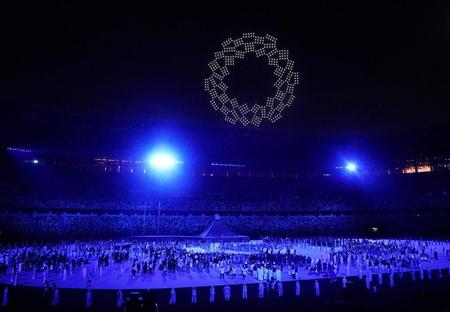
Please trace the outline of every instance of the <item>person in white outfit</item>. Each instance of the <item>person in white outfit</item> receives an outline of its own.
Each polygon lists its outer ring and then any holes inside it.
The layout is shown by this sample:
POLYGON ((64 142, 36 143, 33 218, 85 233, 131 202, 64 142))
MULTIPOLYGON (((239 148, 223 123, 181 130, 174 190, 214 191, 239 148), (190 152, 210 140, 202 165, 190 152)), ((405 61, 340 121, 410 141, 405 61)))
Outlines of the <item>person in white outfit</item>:
POLYGON ((411 279, 412 281, 416 281, 416 275, 414 270, 411 270, 410 273, 411 275, 411 279))
POLYGON ((224 298, 226 302, 229 302, 230 301, 231 293, 231 289, 229 285, 227 285, 223 288, 224 298))
POLYGON ((300 296, 301 292, 301 286, 299 281, 297 279, 295 286, 295 296, 298 296, 296 297, 300 296))
POLYGON ((87 277, 87 267, 85 266, 83 266, 82 273, 83 279, 86 279, 87 277))
POLYGON ((345 275, 342 279, 342 288, 345 289, 347 288, 347 282, 348 282, 346 277, 345 275))
POLYGON ((192 288, 191 302, 192 304, 196 304, 197 300, 197 291, 195 287, 192 288))
POLYGON ((58 306, 60 301, 60 297, 59 290, 58 288, 55 288, 53 298, 51 305, 54 306, 58 306))
POLYGON ((320 286, 318 280, 315 280, 314 285, 315 292, 315 296, 318 297, 320 296, 320 286))
POLYGON ((368 276, 366 276, 365 281, 365 286, 367 290, 370 290, 371 288, 371 284, 370 280, 368 276))
POLYGON ((283 295, 283 285, 281 281, 277 282, 278 284, 278 297, 282 297, 283 295))
POLYGON ((247 285, 244 283, 242 287, 242 298, 243 300, 247 300, 247 290, 248 292, 247 287, 247 285))
POLYGON ((439 265, 437 270, 438 274, 438 278, 441 279, 443 278, 442 270, 439 265))
POLYGON ((4 290, 2 302, 2 306, 6 306, 8 305, 9 289, 7 285, 4 290))
POLYGON ((117 293, 117 298, 116 307, 122 307, 124 303, 123 294, 120 288, 117 293))
POLYGON ((389 287, 391 288, 395 287, 394 275, 395 274, 391 273, 389 275, 389 287))
POLYGON ((215 290, 214 286, 211 286, 210 291, 209 301, 210 303, 214 303, 215 299, 215 290))
POLYGON ((275 270, 275 277, 277 281, 281 281, 282 279, 282 273, 280 268, 277 268, 276 272, 275 270))
POLYGON ((260 282, 258 286, 258 297, 259 299, 263 299, 264 297, 264 292, 265 288, 263 284, 260 282))
POLYGON ((91 308, 92 306, 92 293, 90 287, 87 291, 86 296, 86 303, 85 307, 87 308, 91 308))
POLYGON ((170 292, 170 296, 169 305, 173 305, 176 304, 176 293, 174 288, 172 288, 170 292))

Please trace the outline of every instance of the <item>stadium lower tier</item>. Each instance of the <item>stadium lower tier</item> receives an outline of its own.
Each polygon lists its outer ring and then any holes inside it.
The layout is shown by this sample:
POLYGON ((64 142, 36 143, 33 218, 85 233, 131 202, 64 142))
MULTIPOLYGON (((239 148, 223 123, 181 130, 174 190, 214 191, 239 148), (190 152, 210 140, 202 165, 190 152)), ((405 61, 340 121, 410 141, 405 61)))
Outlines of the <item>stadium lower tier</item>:
MULTIPOLYGON (((110 215, 80 214, 41 214, 12 213, 2 212, 0 218, 1 240, 19 240, 78 239, 103 238, 124 238, 143 234, 150 235, 198 235, 207 228, 212 221, 212 216, 183 214, 177 215, 152 214, 147 216, 139 215, 124 215, 120 214, 110 215)), ((412 237, 439 236, 448 238, 449 230, 449 214, 434 215, 421 215, 379 214, 377 215, 288 215, 279 216, 269 215, 221 215, 221 220, 229 229, 238 234, 253 237, 274 236, 279 237, 332 235, 349 236, 353 235, 383 237, 391 236, 412 237)))

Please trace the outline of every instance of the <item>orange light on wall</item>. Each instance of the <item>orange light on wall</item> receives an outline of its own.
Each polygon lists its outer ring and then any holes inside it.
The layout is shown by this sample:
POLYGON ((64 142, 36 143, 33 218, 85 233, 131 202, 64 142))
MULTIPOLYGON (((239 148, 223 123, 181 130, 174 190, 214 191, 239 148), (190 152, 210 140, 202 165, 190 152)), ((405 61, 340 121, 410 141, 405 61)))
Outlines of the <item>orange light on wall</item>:
POLYGON ((432 171, 432 167, 430 165, 426 164, 422 164, 418 166, 417 167, 417 172, 421 173, 424 172, 430 172, 432 171))
POLYGON ((406 174, 419 173, 431 172, 433 171, 431 165, 427 164, 420 164, 416 166, 412 165, 405 166, 402 170, 402 173, 406 174))
POLYGON ((402 173, 407 174, 416 173, 416 169, 415 166, 409 165, 411 166, 407 166, 402 169, 402 173))

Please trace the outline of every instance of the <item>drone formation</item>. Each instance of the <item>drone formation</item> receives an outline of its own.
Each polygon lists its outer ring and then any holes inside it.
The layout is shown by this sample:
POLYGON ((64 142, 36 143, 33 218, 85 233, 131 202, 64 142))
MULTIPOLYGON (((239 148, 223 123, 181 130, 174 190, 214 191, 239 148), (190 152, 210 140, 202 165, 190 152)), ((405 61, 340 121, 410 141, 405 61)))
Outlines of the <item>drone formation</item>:
POLYGON ((259 126, 264 119, 266 119, 274 123, 282 117, 282 112, 293 103, 295 86, 299 84, 299 77, 298 72, 293 71, 294 61, 289 59, 289 54, 287 50, 279 50, 276 45, 277 39, 270 35, 258 36, 253 33, 244 33, 240 38, 234 39, 230 38, 222 43, 223 50, 214 53, 214 59, 208 64, 212 74, 204 80, 205 91, 209 92, 210 98, 210 102, 215 110, 223 113, 226 121, 235 124, 259 126), (256 103, 250 107, 246 104, 240 104, 236 98, 230 97, 227 92, 228 87, 224 80, 229 74, 237 59, 244 59, 248 53, 255 53, 257 57, 266 57, 268 65, 274 67, 274 73, 277 78, 274 84, 276 91, 274 95, 267 97, 265 103, 261 104, 256 103))

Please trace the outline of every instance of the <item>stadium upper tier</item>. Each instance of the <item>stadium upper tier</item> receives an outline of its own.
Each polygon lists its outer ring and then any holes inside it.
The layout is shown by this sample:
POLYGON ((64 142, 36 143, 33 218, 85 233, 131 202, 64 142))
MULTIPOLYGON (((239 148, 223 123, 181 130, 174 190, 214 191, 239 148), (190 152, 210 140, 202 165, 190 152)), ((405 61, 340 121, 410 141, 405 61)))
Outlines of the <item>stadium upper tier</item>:
POLYGON ((415 212, 446 210, 450 209, 450 174, 436 173, 404 175, 363 176, 338 176, 309 178, 228 176, 206 175, 189 176, 183 175, 168 181, 159 181, 143 174, 126 174, 93 170, 41 167, 30 168, 17 167, 13 175, 0 177, 0 204, 3 209, 16 209, 55 210, 71 212, 79 210, 139 212, 155 210, 159 207, 165 211, 200 212, 205 211, 230 212, 263 211, 267 212, 326 213, 341 212, 397 210, 415 212))
POLYGON ((404 196, 382 196, 369 198, 364 198, 356 196, 335 196, 285 197, 269 200, 261 200, 210 198, 192 198, 188 197, 178 198, 151 199, 118 197, 102 198, 68 197, 61 196, 49 197, 36 194, 16 195, 15 199, 3 195, 0 204, 3 210, 14 211, 39 211, 70 212, 119 213, 134 213, 153 212, 159 209, 165 213, 191 212, 196 213, 252 213, 256 212, 273 213, 319 214, 346 213, 382 213, 386 211, 417 213, 437 212, 442 211, 446 212, 450 211, 450 196, 444 195, 438 195, 422 196, 418 195, 404 196))
MULTIPOLYGON (((211 216, 186 214, 168 215, 163 214, 159 217, 155 213, 145 216, 141 215, 103 214, 57 214, 39 213, 33 214, 0 212, 1 239, 23 239, 30 240, 51 239, 55 240, 68 239, 74 240, 96 238, 124 238, 143 234, 144 230, 146 235, 198 235, 206 229, 212 220, 211 216)), ((436 236, 448 236, 448 215, 402 215, 385 213, 381 215, 325 215, 319 216, 305 215, 273 216, 257 214, 248 216, 236 215, 220 216, 223 223, 236 234, 249 236, 254 238, 265 236, 288 237, 304 235, 312 236, 329 235, 337 235, 348 236, 357 235, 386 237, 390 236, 413 237, 436 236)))

